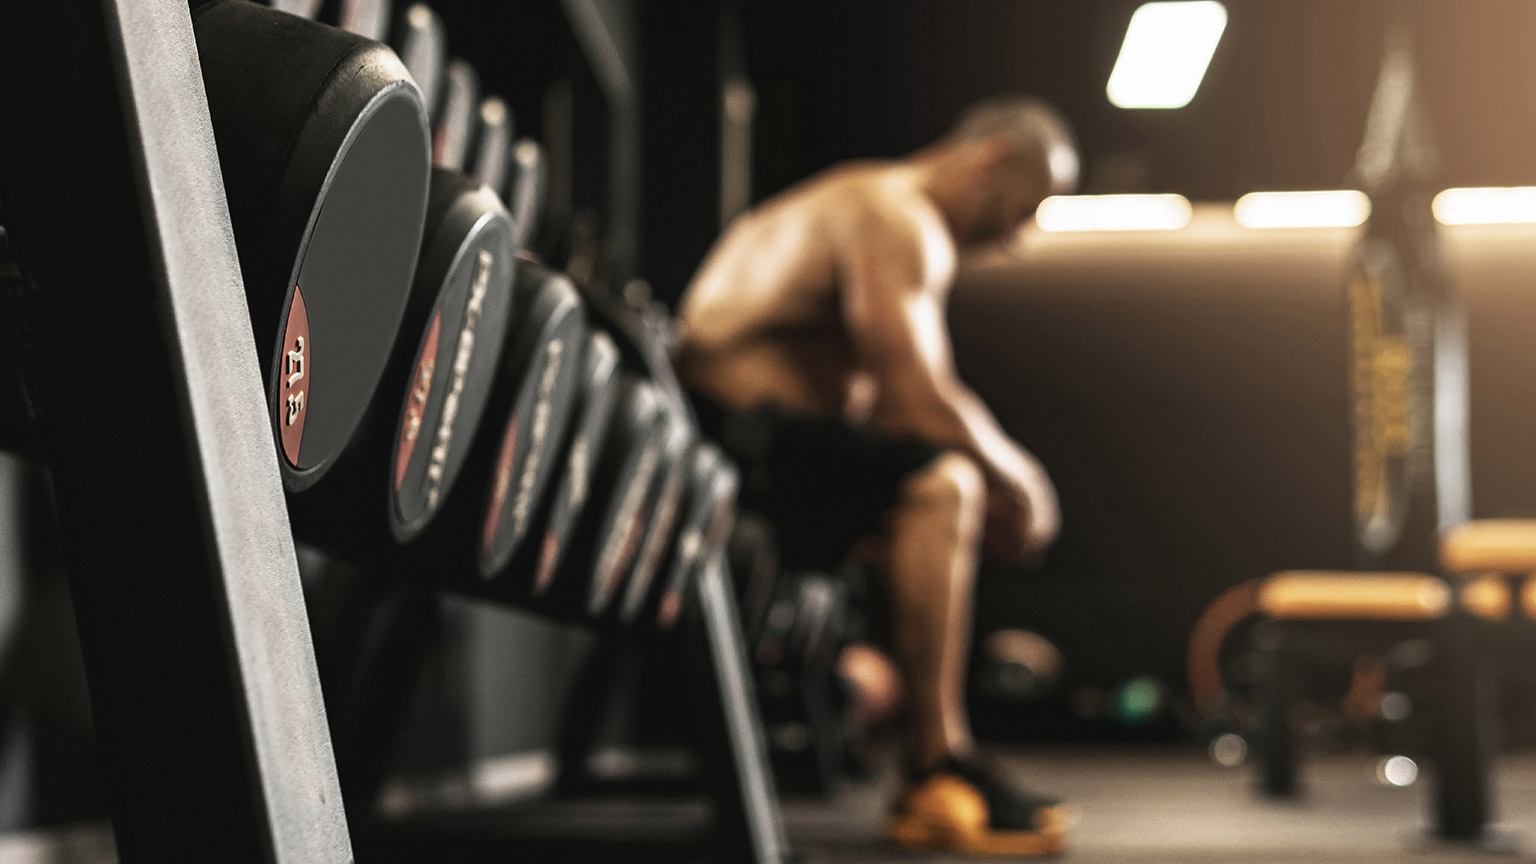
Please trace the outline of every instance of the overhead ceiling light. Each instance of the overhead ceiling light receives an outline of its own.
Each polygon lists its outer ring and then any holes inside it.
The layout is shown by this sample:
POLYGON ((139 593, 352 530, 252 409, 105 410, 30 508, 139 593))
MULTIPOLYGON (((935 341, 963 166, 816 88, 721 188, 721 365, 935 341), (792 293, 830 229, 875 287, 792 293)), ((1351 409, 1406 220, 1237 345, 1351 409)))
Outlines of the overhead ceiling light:
POLYGON ((1043 200, 1036 211, 1035 222, 1041 230, 1049 232, 1094 231, 1152 231, 1181 229, 1189 223, 1192 212, 1190 202, 1179 194, 1150 194, 1146 195, 1113 195, 1053 196, 1043 200))
POLYGON ((1482 188, 1453 188, 1444 190, 1433 199, 1432 210, 1437 220, 1445 225, 1507 224, 1536 223, 1536 187, 1486 187, 1482 188))
POLYGON ((1133 14, 1119 55, 1108 82, 1106 91, 1110 102, 1120 108, 1153 109, 1171 109, 1186 106, 1197 92, 1227 22, 1227 10, 1218 0, 1190 0, 1186 2, 1153 2, 1144 4, 1133 14))
POLYGON ((1364 193, 1352 190, 1257 192, 1244 195, 1234 203, 1234 217, 1239 224, 1254 229, 1352 227, 1362 225, 1371 214, 1371 202, 1364 193))

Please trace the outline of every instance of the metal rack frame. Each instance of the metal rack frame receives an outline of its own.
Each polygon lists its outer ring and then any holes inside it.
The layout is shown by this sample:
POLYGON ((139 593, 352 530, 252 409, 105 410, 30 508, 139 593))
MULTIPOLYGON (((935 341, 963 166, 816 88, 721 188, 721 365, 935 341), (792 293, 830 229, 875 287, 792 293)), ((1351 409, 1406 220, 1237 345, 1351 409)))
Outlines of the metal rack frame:
POLYGON ((117 841, 122 861, 351 862, 352 856, 278 471, 262 404, 258 366, 187 4, 174 0, 104 0, 98 3, 0 3, 0 79, 7 82, 0 147, 7 221, 30 289, 23 312, 35 337, 25 386, 38 410, 37 434, 52 474, 98 736, 104 746, 117 841))
MULTIPOLYGON (((177 0, 101 0, 95 3, 0 1, 0 195, 26 288, 2 307, 9 392, 2 428, 52 469, 60 523, 121 860, 344 864, 354 861, 281 485, 262 402, 257 359, 187 4, 177 0)), ((777 863, 788 856, 755 715, 742 642, 722 565, 709 568, 698 595, 729 763, 720 811, 739 843, 723 853, 736 860, 777 863)))

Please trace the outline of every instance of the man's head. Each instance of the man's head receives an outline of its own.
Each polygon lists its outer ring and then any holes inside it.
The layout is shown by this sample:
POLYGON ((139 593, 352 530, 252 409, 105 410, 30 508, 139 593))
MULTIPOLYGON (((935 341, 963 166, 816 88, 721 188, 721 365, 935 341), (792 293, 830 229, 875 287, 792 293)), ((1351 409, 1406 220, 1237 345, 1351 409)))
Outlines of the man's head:
POLYGON ((996 239, 1012 231, 1033 211, 1043 197, 1070 192, 1078 181, 1079 161, 1074 135, 1064 118, 1046 102, 1029 96, 1003 95, 980 101, 963 112, 951 132, 930 149, 938 195, 963 242, 978 243, 996 239))

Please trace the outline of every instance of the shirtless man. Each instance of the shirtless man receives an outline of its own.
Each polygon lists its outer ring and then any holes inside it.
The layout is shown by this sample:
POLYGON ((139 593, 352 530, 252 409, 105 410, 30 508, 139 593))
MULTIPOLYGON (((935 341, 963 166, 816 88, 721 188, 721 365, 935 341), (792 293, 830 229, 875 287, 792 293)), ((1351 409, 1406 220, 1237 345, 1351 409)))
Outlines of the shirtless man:
POLYGON ((811 178, 733 222, 710 253, 681 302, 679 373, 694 395, 701 423, 744 467, 743 503, 773 520, 786 566, 832 569, 863 539, 877 536, 892 608, 892 639, 912 711, 911 774, 887 833, 906 846, 987 854, 1048 854, 1064 846, 1065 824, 1056 802, 1014 791, 978 763, 963 697, 974 577, 981 551, 1000 561, 1029 561, 1043 552, 1058 531, 1054 488, 1039 463, 1004 432, 979 398, 958 379, 943 312, 960 251, 999 240, 1015 230, 1044 197, 1075 186, 1079 163, 1070 130, 1055 111, 1035 100, 1005 96, 967 110, 950 135, 901 161, 843 164, 811 178))

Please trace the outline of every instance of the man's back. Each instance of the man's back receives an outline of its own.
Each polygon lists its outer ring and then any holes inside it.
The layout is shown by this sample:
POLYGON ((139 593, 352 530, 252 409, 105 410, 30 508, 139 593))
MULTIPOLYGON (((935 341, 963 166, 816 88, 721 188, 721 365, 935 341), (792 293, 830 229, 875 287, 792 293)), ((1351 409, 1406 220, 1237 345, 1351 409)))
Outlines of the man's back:
POLYGON ((939 211, 924 193, 907 163, 865 162, 840 166, 806 181, 734 222, 711 252, 684 297, 681 309, 683 347, 680 371, 688 384, 731 407, 744 410, 766 404, 812 413, 840 414, 856 420, 867 416, 878 393, 856 354, 845 320, 846 280, 860 257, 878 257, 934 290, 944 290, 953 272, 954 247, 939 211))

